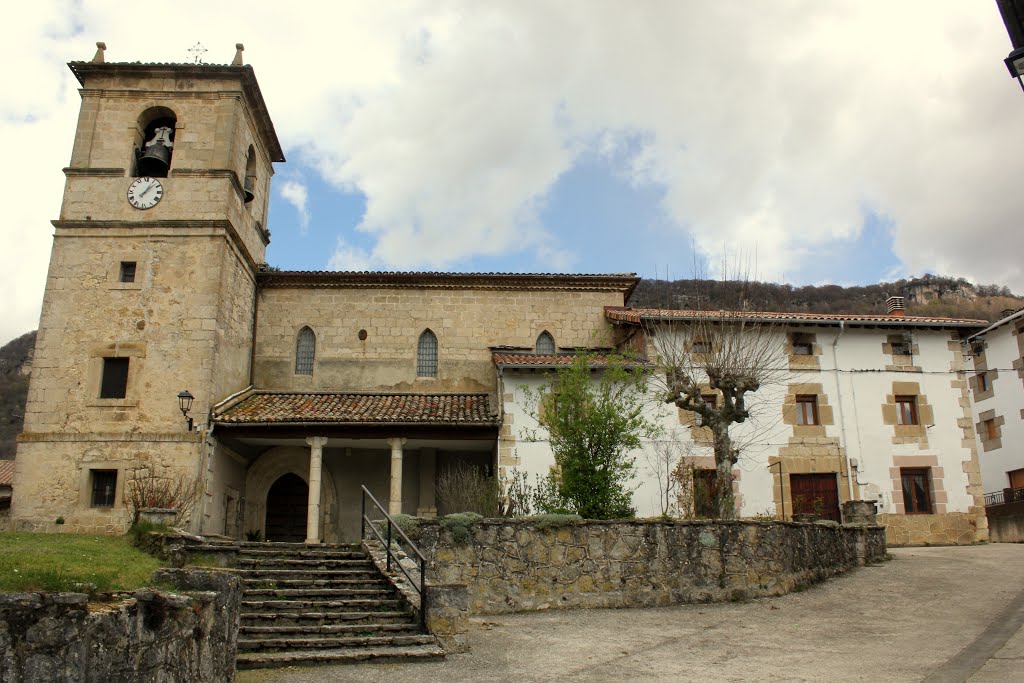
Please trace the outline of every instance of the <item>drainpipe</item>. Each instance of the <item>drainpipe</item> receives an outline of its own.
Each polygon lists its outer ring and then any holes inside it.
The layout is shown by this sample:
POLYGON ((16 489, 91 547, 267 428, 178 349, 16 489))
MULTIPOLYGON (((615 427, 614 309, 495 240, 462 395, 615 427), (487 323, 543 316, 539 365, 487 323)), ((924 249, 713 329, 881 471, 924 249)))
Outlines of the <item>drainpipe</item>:
POLYGON ((854 496, 853 483, 853 477, 848 443, 846 431, 846 422, 844 414, 842 392, 840 384, 840 377, 837 356, 837 345, 839 340, 845 332, 845 321, 840 320, 840 331, 835 337, 832 344, 833 368, 837 390, 837 405, 839 414, 842 443, 845 453, 846 471, 848 486, 848 500, 853 500, 854 496))

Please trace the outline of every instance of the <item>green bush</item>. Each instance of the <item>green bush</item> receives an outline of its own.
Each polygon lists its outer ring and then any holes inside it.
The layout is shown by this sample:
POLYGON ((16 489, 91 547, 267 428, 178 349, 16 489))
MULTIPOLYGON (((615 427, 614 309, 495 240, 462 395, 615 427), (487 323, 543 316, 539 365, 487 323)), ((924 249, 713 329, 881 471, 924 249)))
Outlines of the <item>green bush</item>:
POLYGON ((541 529, 553 528, 573 525, 583 520, 582 516, 575 514, 566 514, 553 513, 549 514, 543 514, 533 515, 524 519, 531 522, 536 528, 541 529))
POLYGON ((414 516, 405 514, 397 514, 391 516, 396 526, 411 539, 413 539, 418 536, 420 523, 420 519, 414 516))
POLYGON ((449 530, 452 535, 453 542, 458 545, 465 545, 470 541, 471 537, 470 528, 483 519, 482 515, 471 512, 464 512, 451 514, 441 518, 440 521, 442 528, 449 530))

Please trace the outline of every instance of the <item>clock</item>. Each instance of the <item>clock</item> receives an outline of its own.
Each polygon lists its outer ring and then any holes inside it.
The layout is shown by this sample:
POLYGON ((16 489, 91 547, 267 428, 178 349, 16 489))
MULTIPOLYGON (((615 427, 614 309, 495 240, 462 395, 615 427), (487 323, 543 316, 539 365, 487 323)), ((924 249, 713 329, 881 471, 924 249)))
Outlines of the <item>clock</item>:
POLYGON ((127 192, 127 198, 129 203, 137 209, 144 210, 154 207, 160 200, 163 194, 163 187, 158 179, 150 177, 142 177, 134 180, 130 185, 127 192))

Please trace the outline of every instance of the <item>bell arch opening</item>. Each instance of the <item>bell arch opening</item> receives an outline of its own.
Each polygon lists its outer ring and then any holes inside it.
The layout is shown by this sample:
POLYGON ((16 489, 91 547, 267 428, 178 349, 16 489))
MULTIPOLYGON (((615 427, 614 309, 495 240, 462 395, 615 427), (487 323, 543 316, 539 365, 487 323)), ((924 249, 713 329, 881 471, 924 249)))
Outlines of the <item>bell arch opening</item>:
POLYGON ((132 176, 167 177, 172 162, 176 123, 177 119, 173 110, 160 106, 147 109, 140 115, 137 121, 136 138, 134 144, 134 162, 132 176))

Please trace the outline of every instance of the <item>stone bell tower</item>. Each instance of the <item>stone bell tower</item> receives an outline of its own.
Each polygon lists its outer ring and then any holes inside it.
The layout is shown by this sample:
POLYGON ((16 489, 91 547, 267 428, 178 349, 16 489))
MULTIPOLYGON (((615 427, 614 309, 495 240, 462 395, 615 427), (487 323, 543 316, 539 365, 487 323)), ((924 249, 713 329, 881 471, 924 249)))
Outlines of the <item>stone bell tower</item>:
POLYGON ((210 466, 205 434, 207 412, 213 403, 249 385, 254 321, 255 273, 264 260, 270 232, 265 228, 273 163, 285 160, 251 66, 243 65, 241 44, 231 65, 118 63, 105 62, 103 42, 92 61, 68 63, 81 85, 82 104, 59 219, 52 222, 55 230, 23 431, 18 446, 12 519, 16 529, 55 530, 58 517, 67 531, 106 532, 122 530, 127 520, 123 499, 125 485, 139 470, 196 479, 208 489, 210 466), (189 432, 176 395, 186 388, 195 398, 191 411, 197 427, 189 432))

